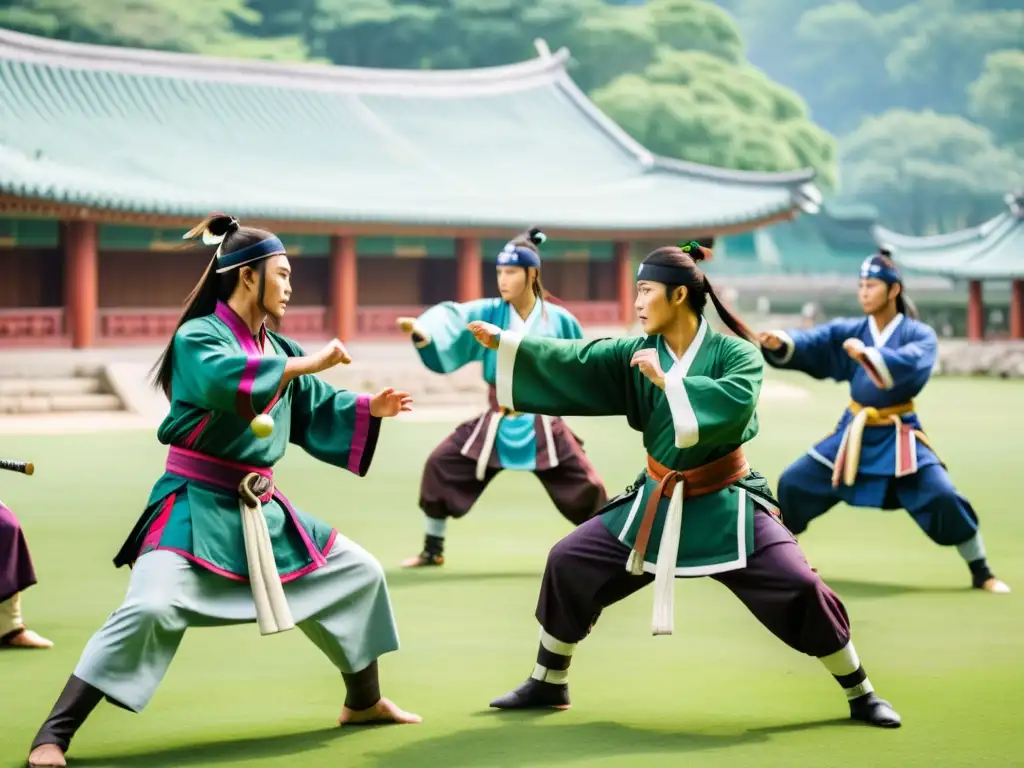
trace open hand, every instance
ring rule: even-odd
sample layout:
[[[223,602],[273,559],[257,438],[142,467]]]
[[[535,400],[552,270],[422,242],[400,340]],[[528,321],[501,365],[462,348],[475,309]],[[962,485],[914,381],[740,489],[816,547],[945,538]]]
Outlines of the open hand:
[[[847,339],[843,342],[843,348],[850,357],[856,361],[860,361],[864,354],[865,350],[865,345],[860,339],[851,337]]]
[[[657,350],[652,348],[638,350],[631,359],[630,364],[631,367],[638,367],[643,375],[655,385],[664,390],[665,386],[665,375],[661,367]]]
[[[770,351],[777,351],[783,347],[783,341],[776,333],[770,332],[760,332],[757,337],[762,347]]]
[[[473,321],[466,326],[478,343],[489,349],[497,350],[499,346],[499,339],[501,330],[498,326],[482,321]]]
[[[396,391],[390,387],[382,390],[370,399],[370,412],[373,417],[380,418],[393,417],[402,412],[411,412],[413,399],[408,392]]]

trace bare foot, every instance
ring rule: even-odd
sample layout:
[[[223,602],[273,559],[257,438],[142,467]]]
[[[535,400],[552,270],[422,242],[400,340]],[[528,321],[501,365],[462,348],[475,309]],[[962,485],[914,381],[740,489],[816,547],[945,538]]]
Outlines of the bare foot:
[[[440,566],[444,564],[444,555],[429,554],[424,552],[418,555],[403,560],[401,564],[402,568],[414,568],[434,566]]]
[[[344,707],[338,721],[340,725],[385,722],[390,722],[400,724],[417,724],[422,722],[422,718],[418,715],[406,712],[398,707],[392,702],[385,698],[381,698],[375,705],[364,710],[354,710]]]
[[[24,629],[9,639],[6,644],[10,647],[19,648],[48,649],[53,647],[53,642],[39,635],[32,630]]]
[[[994,577],[991,577],[984,582],[982,589],[994,593],[1000,593],[1005,594],[1011,591],[1007,584],[999,579]]]
[[[35,748],[30,754],[28,760],[28,764],[29,768],[50,768],[59,766],[62,767],[67,765],[63,752],[57,745],[49,744],[45,744]]]

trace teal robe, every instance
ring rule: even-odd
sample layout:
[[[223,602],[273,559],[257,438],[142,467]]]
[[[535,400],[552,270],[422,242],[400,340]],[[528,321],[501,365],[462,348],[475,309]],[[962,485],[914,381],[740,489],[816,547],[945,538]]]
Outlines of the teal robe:
[[[494,389],[498,353],[478,345],[467,329],[467,323],[478,320],[488,322],[506,330],[514,325],[522,325],[524,334],[529,336],[563,339],[583,339],[582,328],[574,316],[562,307],[551,303],[538,301],[525,321],[516,324],[515,308],[500,298],[477,300],[465,303],[444,302],[429,309],[416,320],[416,330],[423,340],[414,343],[424,365],[433,372],[441,374],[451,373],[472,362],[482,362],[484,380]],[[538,448],[538,419],[533,412],[504,415],[499,424],[490,466],[512,470],[532,471],[550,468],[549,452]],[[483,444],[483,430],[479,430],[466,448],[465,456],[476,461]],[[554,444],[554,437],[545,434],[544,445]],[[496,410],[496,404],[492,402],[492,410]]]
[[[219,303],[216,312],[184,323],[174,336],[170,411],[157,431],[159,442],[237,464],[263,468],[273,467],[283,456],[289,443],[297,445],[319,460],[362,476],[368,471],[379,435],[380,420],[369,413],[369,396],[335,389],[312,374],[297,377],[282,389],[281,382],[287,358],[305,355],[298,343],[262,328],[258,342],[244,323],[225,303]],[[166,470],[153,487],[144,512],[114,561],[116,566],[132,565],[138,556],[155,549],[175,551],[202,568],[235,580],[249,580],[238,493]],[[322,565],[337,533],[333,527],[295,508],[277,491],[263,507],[278,571],[285,583]],[[270,437],[258,438],[248,426],[258,413],[268,413],[276,424]]]
[[[702,317],[698,334],[682,358],[677,360],[660,336],[566,342],[526,337],[506,331],[501,333],[497,359],[496,388],[499,405],[559,416],[625,416],[630,427],[642,433],[646,452],[664,467],[679,471],[697,468],[727,455],[755,437],[758,431],[756,411],[764,365],[760,351],[747,341],[714,332]],[[752,550],[755,503],[777,512],[767,479],[755,472],[720,491],[685,499],[675,575],[698,576],[743,568]],[[605,507],[600,517],[607,530],[632,549],[648,498],[658,485],[644,467],[635,484]],[[656,348],[667,380],[664,392],[629,363],[637,350]],[[644,570],[653,574],[670,499],[661,498],[646,551]]]

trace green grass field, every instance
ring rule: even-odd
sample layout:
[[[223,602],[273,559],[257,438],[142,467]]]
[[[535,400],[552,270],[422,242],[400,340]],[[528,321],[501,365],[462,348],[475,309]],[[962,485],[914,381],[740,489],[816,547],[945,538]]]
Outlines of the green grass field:
[[[979,511],[991,563],[1015,591],[1003,597],[969,590],[967,569],[954,550],[933,546],[905,513],[839,508],[813,525],[802,542],[809,558],[848,604],[858,649],[875,687],[903,716],[904,728],[890,732],[847,724],[843,694],[817,661],[794,653],[765,631],[724,588],[708,580],[677,581],[676,635],[650,637],[651,591],[609,609],[574,658],[571,673],[572,711],[538,715],[490,712],[487,702],[522,681],[532,669],[538,635],[533,610],[547,550],[569,530],[532,477],[508,473],[498,478],[468,518],[449,525],[448,566],[432,572],[400,572],[397,561],[419,549],[423,524],[416,504],[421,463],[451,424],[386,423],[373,468],[365,480],[319,464],[296,448],[278,469],[278,484],[291,499],[369,548],[386,566],[404,647],[381,661],[384,694],[426,719],[422,726],[340,729],[334,726],[344,694],[340,677],[299,631],[262,639],[254,626],[190,632],[156,698],[142,716],[101,704],[68,755],[81,766],[442,766],[446,768],[658,766],[965,766],[1020,766],[1024,749],[1024,559],[1024,519],[1018,498],[1024,385],[1000,381],[936,379],[918,404],[926,428],[957,483]],[[165,451],[149,433],[109,433],[93,436],[5,437],[3,455],[36,461],[35,477],[0,476],[0,497],[19,514],[29,538],[41,583],[24,594],[27,621],[58,644],[51,652],[0,652],[0,765],[18,765],[88,638],[122,599],[130,573],[110,564],[161,469]],[[785,377],[812,392],[807,402],[761,403],[762,434],[747,448],[752,464],[772,478],[831,427],[846,399],[844,388]],[[631,480],[644,462],[639,436],[615,419],[573,420],[613,494]]]

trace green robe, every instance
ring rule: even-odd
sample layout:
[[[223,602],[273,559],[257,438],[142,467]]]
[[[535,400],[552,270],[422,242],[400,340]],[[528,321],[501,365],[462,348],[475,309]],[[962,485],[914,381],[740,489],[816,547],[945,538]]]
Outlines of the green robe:
[[[305,355],[298,343],[262,328],[258,342],[239,317],[222,302],[215,313],[188,321],[176,333],[173,344],[172,398],[169,412],[158,430],[159,442],[247,466],[272,468],[283,456],[290,442],[320,460],[363,477],[368,469],[376,446],[380,420],[369,414],[369,396],[335,389],[316,376],[298,376],[279,392],[287,357]],[[116,566],[132,565],[138,556],[154,549],[170,550],[215,573],[237,580],[248,580],[248,569],[237,493],[165,470],[152,489],[145,511],[114,561]],[[322,565],[337,533],[333,527],[291,506],[279,492],[262,506],[272,542],[277,569],[285,583]],[[258,438],[248,426],[256,413],[270,413],[276,426],[268,438]]]
[[[678,361],[660,336],[596,340],[588,342],[524,337],[505,331],[500,336],[496,387],[499,405],[520,410],[559,416],[625,416],[631,428],[641,432],[647,453],[666,468],[682,471],[696,468],[724,456],[755,437],[758,430],[756,411],[764,365],[760,352],[749,342],[715,332],[702,317],[698,334],[682,358]],[[747,477],[721,491],[685,499],[675,575],[697,576],[743,568],[753,549],[754,502],[777,511],[767,480],[753,471]],[[600,517],[607,530],[632,548],[649,495],[658,486],[645,469],[635,484],[605,507]],[[667,379],[664,392],[629,364],[635,351],[655,347]],[[653,573],[670,499],[662,498],[646,551],[645,572]]]

